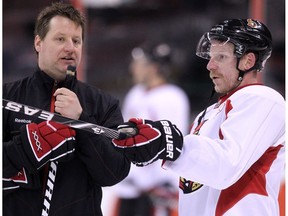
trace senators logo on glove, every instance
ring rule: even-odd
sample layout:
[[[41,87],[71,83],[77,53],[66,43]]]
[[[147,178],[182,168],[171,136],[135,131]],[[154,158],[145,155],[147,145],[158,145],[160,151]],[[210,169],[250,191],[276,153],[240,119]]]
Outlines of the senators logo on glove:
[[[118,131],[125,133],[133,131],[137,132],[132,136],[122,140],[113,139],[112,142],[118,150],[123,151],[126,156],[135,164],[138,166],[145,166],[150,164],[158,159],[168,160],[173,161],[177,159],[180,155],[183,144],[183,137],[181,133],[177,128],[177,127],[167,120],[155,121],[145,120],[137,118],[133,118],[129,120],[129,121],[118,126]]]

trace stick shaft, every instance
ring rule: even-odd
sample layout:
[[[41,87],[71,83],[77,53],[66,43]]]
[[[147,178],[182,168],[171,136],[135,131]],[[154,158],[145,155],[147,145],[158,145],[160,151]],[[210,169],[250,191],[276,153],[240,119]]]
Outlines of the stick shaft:
[[[16,102],[5,99],[2,99],[2,107],[7,110],[24,114],[30,116],[37,117],[38,119],[47,120],[51,120],[68,126],[72,128],[79,129],[93,133],[105,136],[109,138],[116,139],[122,139],[126,137],[127,135],[125,134],[112,129],[79,120],[76,120],[65,117],[60,115],[56,113],[49,112],[41,109],[30,106]]]

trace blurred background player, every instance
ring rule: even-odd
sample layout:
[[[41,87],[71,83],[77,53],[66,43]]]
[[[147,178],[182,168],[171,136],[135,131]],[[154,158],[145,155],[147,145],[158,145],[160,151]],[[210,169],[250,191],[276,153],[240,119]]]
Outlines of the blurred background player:
[[[132,60],[130,66],[130,70],[134,84],[126,96],[123,103],[122,113],[125,121],[132,117],[143,117],[155,120],[170,119],[175,122],[183,134],[187,134],[189,129],[190,111],[189,101],[185,93],[181,88],[170,82],[173,71],[173,54],[172,47],[166,43],[149,42],[132,50]],[[177,199],[179,180],[178,176],[171,173],[167,175],[168,173],[158,168],[161,166],[160,161],[142,169],[132,164],[131,170],[127,178],[122,181],[119,185],[115,186],[115,190],[119,199],[116,216],[171,216],[177,214]]]

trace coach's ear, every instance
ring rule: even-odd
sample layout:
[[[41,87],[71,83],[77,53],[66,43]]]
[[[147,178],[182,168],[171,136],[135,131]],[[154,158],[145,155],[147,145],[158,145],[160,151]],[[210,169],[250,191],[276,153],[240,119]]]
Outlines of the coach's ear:
[[[41,43],[42,41],[39,35],[36,35],[34,39],[34,48],[37,53],[41,50]]]

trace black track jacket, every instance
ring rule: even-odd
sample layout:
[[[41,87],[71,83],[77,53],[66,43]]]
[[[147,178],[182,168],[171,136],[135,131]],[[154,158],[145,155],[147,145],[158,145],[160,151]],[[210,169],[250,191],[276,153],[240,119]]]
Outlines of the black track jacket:
[[[102,216],[100,207],[102,196],[102,191],[101,187],[114,185],[122,180],[128,175],[130,168],[130,163],[123,155],[116,151],[108,138],[79,130],[76,130],[76,148],[74,156],[71,160],[58,163],[52,198],[50,204],[49,216]],[[40,216],[42,211],[47,178],[47,173],[44,168],[34,172],[27,172],[21,163],[21,156],[16,153],[15,148],[20,148],[19,128],[29,122],[34,122],[39,123],[41,120],[19,113],[3,110],[3,204],[3,216]],[[119,101],[98,89],[78,81],[75,77],[67,77],[65,81],[61,82],[56,85],[53,79],[43,72],[39,70],[29,77],[23,79],[15,82],[3,85],[3,98],[49,111],[52,96],[53,88],[66,87],[70,89],[76,93],[82,106],[83,110],[80,120],[96,124],[115,129],[123,120],[119,105]]]

